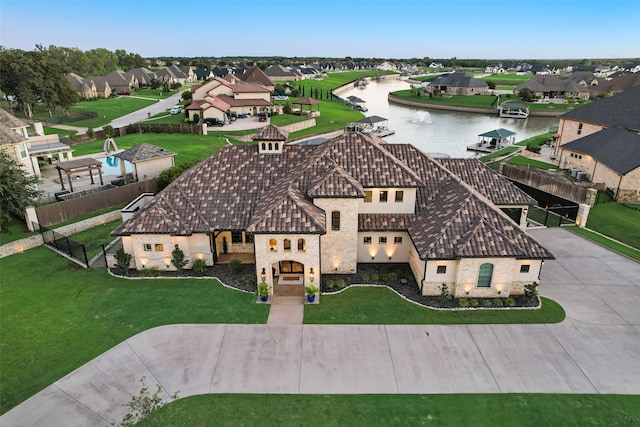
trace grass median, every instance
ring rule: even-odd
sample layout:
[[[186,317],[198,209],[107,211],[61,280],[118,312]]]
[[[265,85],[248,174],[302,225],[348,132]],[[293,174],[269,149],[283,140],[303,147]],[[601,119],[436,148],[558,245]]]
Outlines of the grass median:
[[[250,426],[254,425],[273,426],[415,426],[426,425],[443,426],[516,426],[520,427],[561,426],[640,426],[640,396],[616,395],[522,394],[501,394],[379,395],[274,395],[252,394],[218,394],[193,396],[175,401],[150,414],[137,425],[142,427],[165,426]]]

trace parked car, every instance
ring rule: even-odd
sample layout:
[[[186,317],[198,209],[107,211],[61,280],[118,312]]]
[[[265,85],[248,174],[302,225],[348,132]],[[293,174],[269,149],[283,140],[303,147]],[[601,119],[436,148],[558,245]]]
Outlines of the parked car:
[[[181,114],[182,112],[182,108],[179,106],[174,106],[169,110],[170,114]]]
[[[224,122],[221,120],[217,118],[205,118],[203,122],[207,124],[207,126],[215,126],[220,127],[224,125]]]

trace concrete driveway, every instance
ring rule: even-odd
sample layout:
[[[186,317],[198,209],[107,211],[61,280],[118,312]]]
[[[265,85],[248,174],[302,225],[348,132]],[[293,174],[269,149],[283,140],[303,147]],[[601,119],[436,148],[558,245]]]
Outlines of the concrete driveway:
[[[205,393],[347,393],[514,393],[519,392],[640,394],[640,264],[611,252],[561,228],[532,231],[533,236],[556,254],[558,260],[545,262],[542,277],[541,293],[561,303],[567,311],[567,319],[559,324],[517,325],[169,325],[143,332],[127,340],[53,384],[4,415],[0,421],[3,426],[76,426],[118,424],[126,412],[122,406],[140,391],[140,377],[146,376],[148,385],[161,384],[166,397],[177,391],[181,397]]]

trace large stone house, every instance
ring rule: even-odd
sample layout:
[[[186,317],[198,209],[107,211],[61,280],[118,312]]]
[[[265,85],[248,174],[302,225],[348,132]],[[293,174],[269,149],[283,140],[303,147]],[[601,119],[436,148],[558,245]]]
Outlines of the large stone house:
[[[482,79],[472,77],[463,72],[452,72],[454,73],[443,74],[426,80],[421,84],[428,92],[439,92],[443,94],[460,95],[470,95],[487,94],[489,91],[488,84]]]
[[[585,178],[601,189],[609,189],[615,196],[618,201],[640,202],[640,86],[636,86],[612,97],[598,99],[592,103],[566,113],[560,118],[558,138],[554,153],[559,159],[559,165],[564,169],[575,169],[586,173]]]
[[[305,286],[312,282],[319,283],[323,274],[349,274],[355,272],[359,263],[404,263],[409,265],[423,295],[439,295],[444,283],[455,297],[503,297],[524,293],[524,285],[537,281],[544,260],[553,258],[552,254],[533,239],[496,205],[524,206],[532,200],[504,179],[477,180],[471,185],[438,162],[409,144],[386,144],[379,138],[354,132],[347,132],[320,145],[291,145],[278,138],[253,145],[227,146],[187,171],[113,232],[122,238],[124,250],[133,256],[133,269],[156,268],[171,271],[171,253],[177,244],[189,260],[188,269],[197,258],[210,265],[242,257],[254,263],[256,280],[268,283],[276,296],[283,291],[283,286]],[[456,166],[461,170],[468,169],[469,173],[484,166],[465,161]],[[526,216],[526,206],[520,214]]]

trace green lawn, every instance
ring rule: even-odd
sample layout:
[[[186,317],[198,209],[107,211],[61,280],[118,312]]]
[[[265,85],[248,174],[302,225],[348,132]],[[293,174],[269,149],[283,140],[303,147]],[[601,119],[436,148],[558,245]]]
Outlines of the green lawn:
[[[3,413],[85,363],[136,333],[161,325],[183,323],[265,323],[268,315],[269,306],[255,303],[255,295],[228,289],[213,279],[195,279],[173,280],[161,279],[129,280],[112,277],[104,270],[85,270],[46,248],[41,247],[0,259],[1,282],[0,290],[0,370],[2,377],[0,384],[0,411]],[[34,268],[42,278],[35,279]]]
[[[115,98],[99,99],[91,101],[82,101],[70,110],[73,112],[80,110],[98,112],[98,118],[65,123],[66,125],[75,126],[89,127],[93,128],[105,125],[115,119],[148,106],[153,104],[158,101],[128,97],[124,96]]]
[[[225,137],[231,137],[234,135],[247,133],[242,131],[230,132],[220,131],[210,132],[206,135],[176,134],[157,134],[153,133],[135,134],[115,138],[118,148],[127,149],[137,144],[145,142],[179,153],[174,158],[176,164],[181,164],[193,160],[201,160],[207,157],[221,148],[226,144]],[[101,152],[103,151],[103,141],[94,141],[89,143],[74,145],[73,147],[75,156]]]
[[[481,157],[479,160],[483,162],[487,162],[487,161],[519,151],[521,149],[517,146],[508,146],[494,152]]]
[[[122,224],[122,220],[117,220],[112,222],[100,225],[84,231],[71,235],[70,238],[75,241],[84,245],[88,260],[91,260],[93,257],[102,252],[101,244],[107,245],[116,238],[109,234],[119,225]]]
[[[520,75],[512,73],[506,74],[494,74],[481,78],[486,81],[491,81],[499,85],[514,87],[529,80],[534,76],[530,75]]]
[[[610,203],[598,204],[591,208],[589,214],[587,221],[587,228],[591,229],[636,248],[640,248],[640,211],[632,209],[621,204],[613,202]]]
[[[588,239],[598,243],[617,252],[639,261],[640,261],[640,250],[630,248],[626,246],[617,243],[587,229],[571,226],[573,227],[567,227],[567,229]]]
[[[521,165],[533,167],[546,170],[553,169],[558,169],[558,166],[553,164],[526,157],[524,156],[518,155],[509,159],[508,163],[516,165]]]
[[[27,237],[36,234],[35,232],[29,232],[24,221],[15,219],[10,222],[3,225],[3,229],[0,233],[0,245],[4,244]]]
[[[493,324],[516,323],[556,323],[562,321],[565,317],[565,313],[562,307],[555,302],[546,298],[542,298],[542,307],[538,310],[466,310],[454,311],[434,310],[408,302],[386,287],[351,287],[338,294],[332,295],[322,295],[320,304],[310,304],[305,306],[304,323],[309,324]]]
[[[566,427],[601,426],[640,426],[640,396],[624,395],[513,394],[451,394],[429,395],[296,395],[210,394],[194,396],[178,400],[159,409],[136,425],[144,427],[163,426],[181,427],[216,426],[336,426],[463,426],[486,427],[505,426],[523,427],[560,426]]]
[[[136,96],[143,97],[158,99],[165,99],[175,94],[179,91],[174,90],[164,91],[161,87],[156,89],[137,89],[133,91],[132,96]]]

